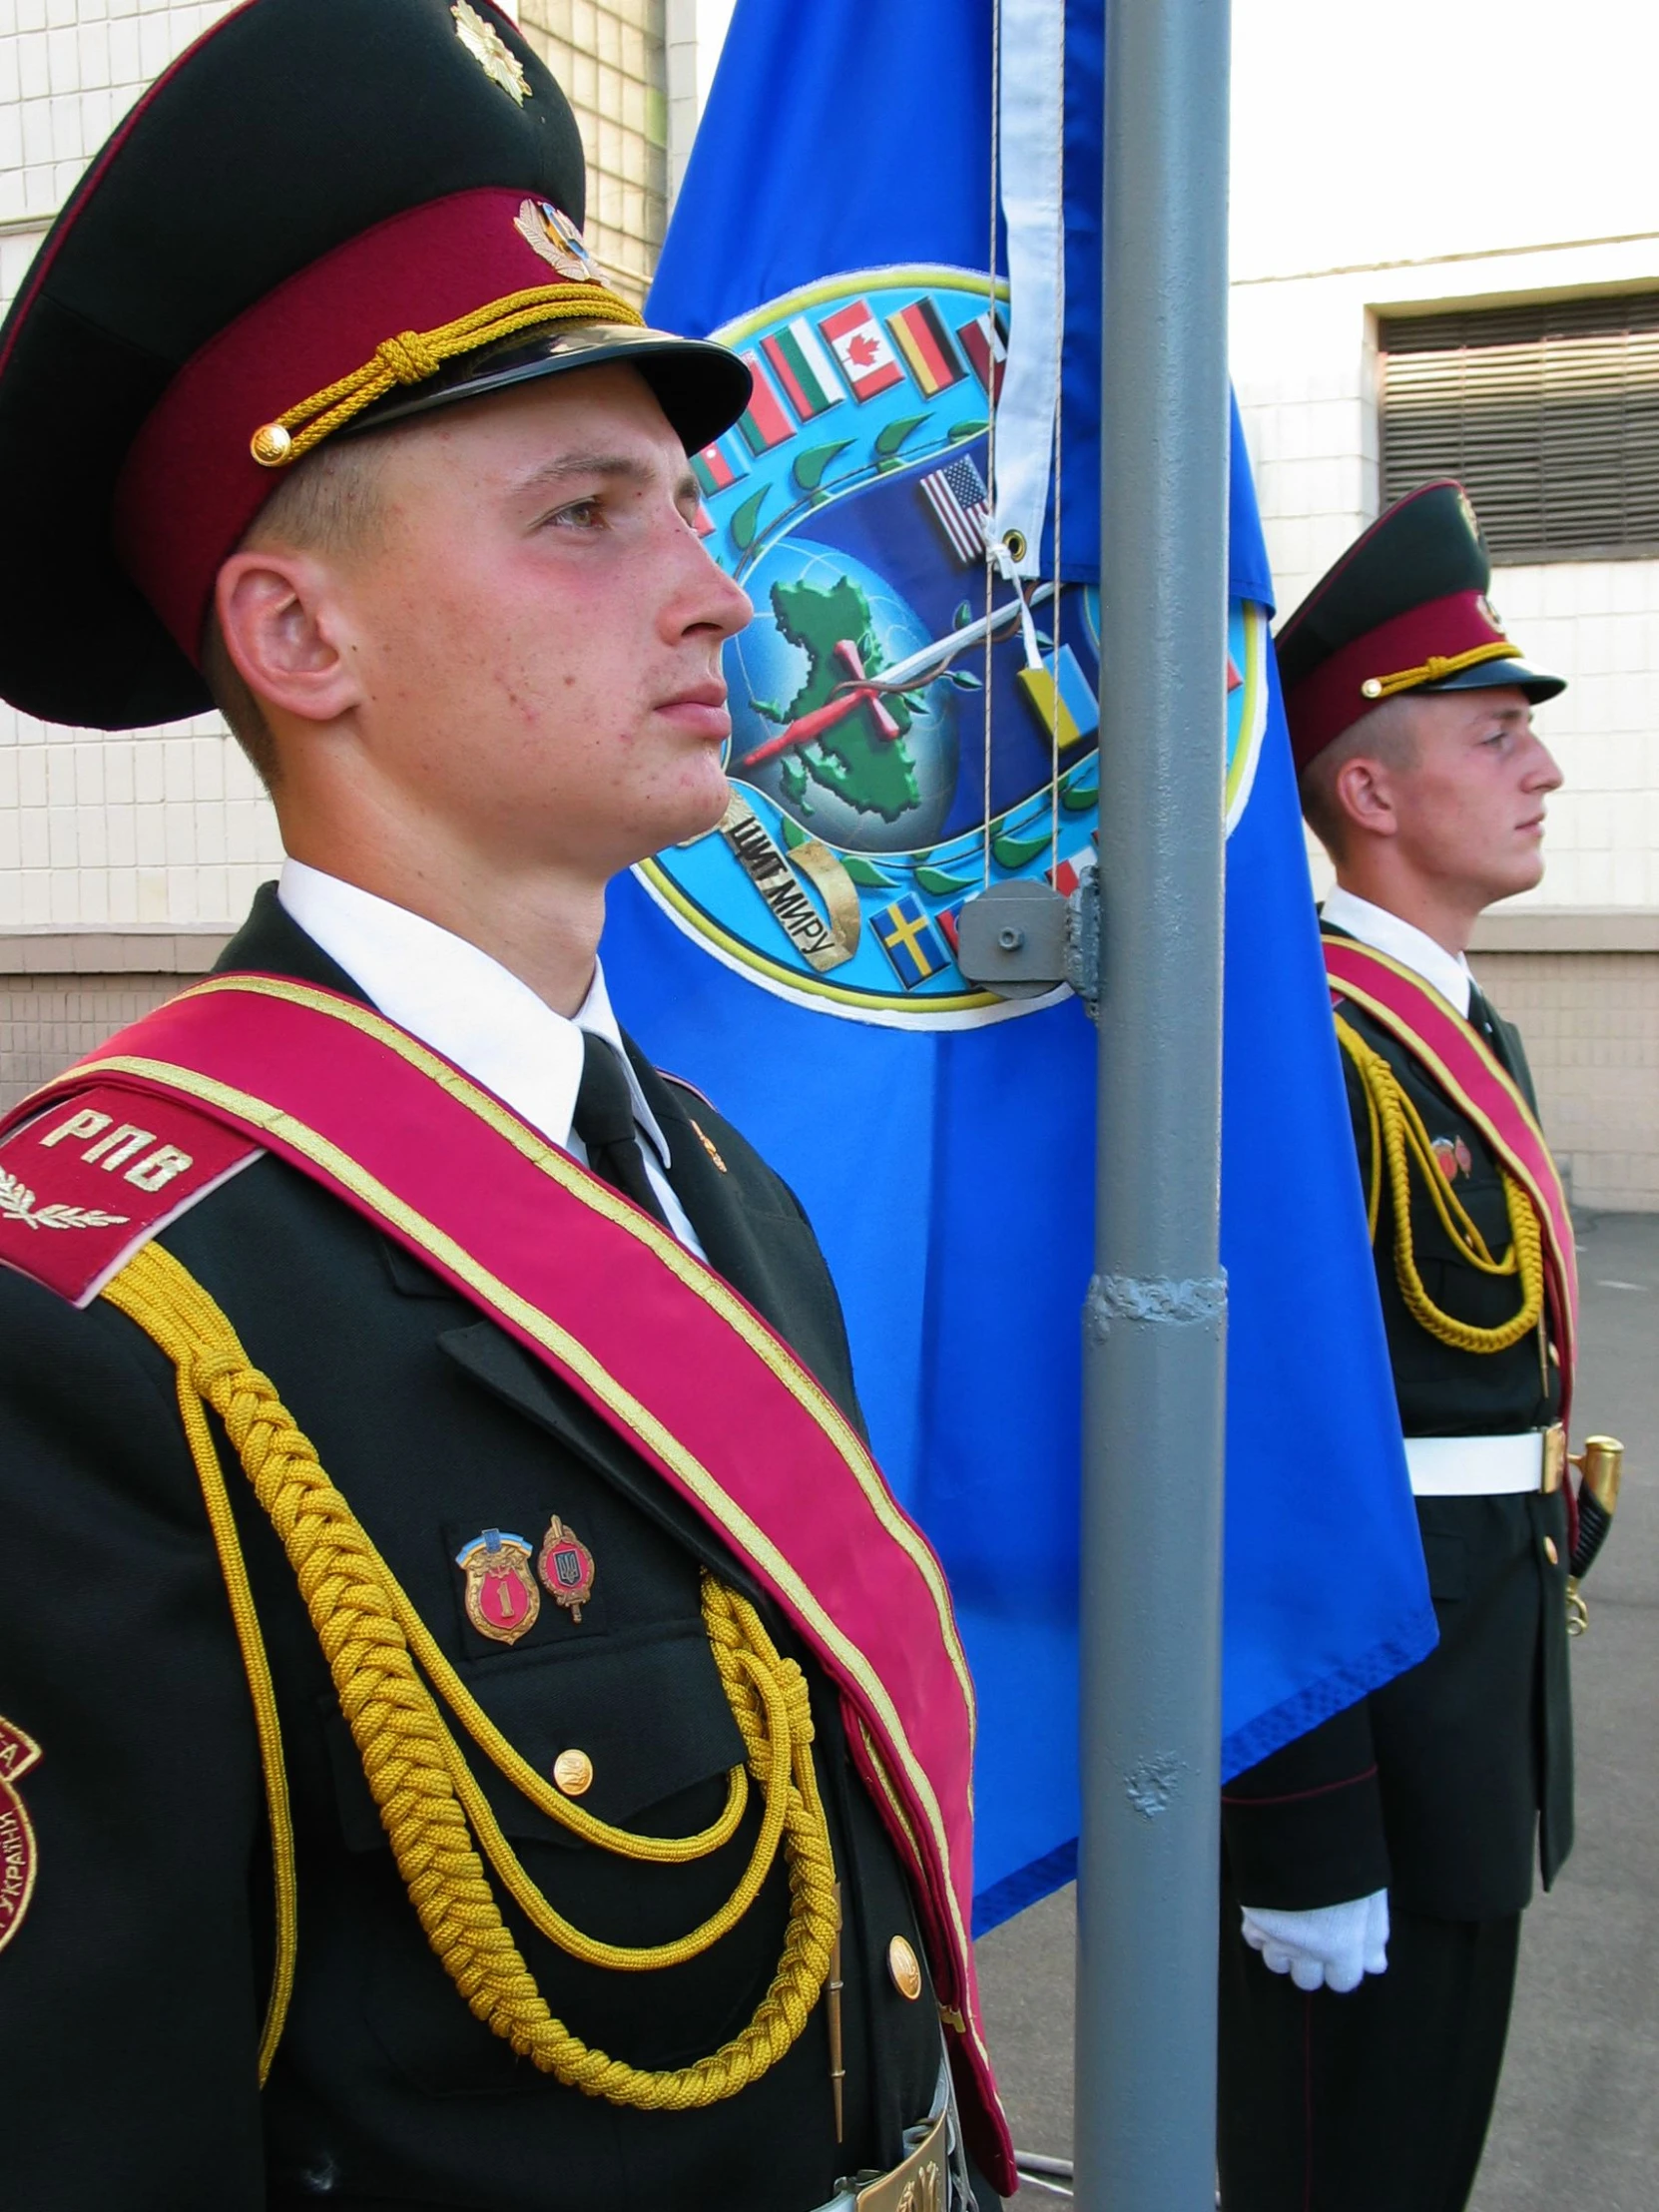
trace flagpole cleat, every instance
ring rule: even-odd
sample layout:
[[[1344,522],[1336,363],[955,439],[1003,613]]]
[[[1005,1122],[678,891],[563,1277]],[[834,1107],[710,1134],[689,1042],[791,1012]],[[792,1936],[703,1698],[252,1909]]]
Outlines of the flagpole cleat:
[[[1067,981],[1068,909],[1066,899],[1046,882],[1027,880],[998,882],[962,904],[957,921],[957,964],[965,980],[1004,999],[1029,998],[1049,993]]]

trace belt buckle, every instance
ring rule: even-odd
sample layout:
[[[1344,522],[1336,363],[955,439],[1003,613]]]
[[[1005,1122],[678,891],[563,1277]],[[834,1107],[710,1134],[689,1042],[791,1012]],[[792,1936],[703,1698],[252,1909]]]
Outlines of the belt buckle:
[[[1564,1426],[1557,1421],[1542,1432],[1542,1459],[1541,1489],[1544,1495],[1553,1494],[1562,1487],[1567,1460],[1567,1440]]]
[[[948,2104],[917,2146],[894,2169],[858,2190],[855,2199],[856,2212],[949,2212]]]

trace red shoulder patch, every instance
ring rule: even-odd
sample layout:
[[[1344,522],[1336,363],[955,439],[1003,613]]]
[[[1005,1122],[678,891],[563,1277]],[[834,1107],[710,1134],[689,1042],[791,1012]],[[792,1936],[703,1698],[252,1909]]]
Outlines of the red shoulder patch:
[[[21,1926],[33,1893],[37,1863],[34,1835],[25,1806],[14,1785],[42,1757],[39,1745],[0,1716],[0,1949],[4,1948]]]
[[[87,1307],[130,1256],[159,1231],[260,1155],[261,1146],[180,1101],[101,1084],[54,1103],[0,1140],[0,1261],[79,1307]]]

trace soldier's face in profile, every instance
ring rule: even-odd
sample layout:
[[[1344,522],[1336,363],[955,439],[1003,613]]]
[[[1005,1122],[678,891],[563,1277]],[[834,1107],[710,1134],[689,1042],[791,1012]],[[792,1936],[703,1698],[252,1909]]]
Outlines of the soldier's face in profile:
[[[656,848],[708,830],[728,803],[720,751],[729,731],[721,648],[750,618],[748,598],[710,559],[694,529],[699,495],[682,447],[645,381],[632,368],[606,363],[435,412],[411,435],[388,440],[376,501],[381,524],[346,579],[354,672],[366,703],[358,738],[403,805],[434,810],[490,869],[567,865],[584,876],[613,874]]]
[[[1425,878],[1463,891],[1478,906],[1532,887],[1541,877],[1546,799],[1563,781],[1553,758],[1532,729],[1530,705],[1517,688],[1422,695],[1412,701],[1413,756],[1409,766],[1387,771],[1400,854]]]

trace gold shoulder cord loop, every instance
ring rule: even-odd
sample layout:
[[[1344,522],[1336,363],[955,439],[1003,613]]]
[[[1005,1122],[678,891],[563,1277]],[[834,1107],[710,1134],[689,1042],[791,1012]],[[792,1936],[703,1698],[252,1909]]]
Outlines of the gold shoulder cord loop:
[[[233,1512],[202,1401],[180,1370],[177,1392],[183,1422],[201,1484],[252,1697],[266,1790],[274,1870],[276,1939],[272,1983],[258,2054],[258,2080],[263,2089],[279,2042],[291,1996],[296,1945],[296,1881],[293,1837],[279,1722],[267,1654]]]
[[[1386,1062],[1340,1015],[1335,1019],[1339,1040],[1359,1073],[1366,1097],[1374,1147],[1367,1213],[1373,1243],[1377,1235],[1382,1167],[1386,1169],[1394,1219],[1394,1270],[1407,1310],[1425,1331],[1453,1349],[1478,1354],[1501,1352],[1522,1341],[1538,1324],[1545,1294],[1541,1230],[1528,1194],[1506,1169],[1501,1171],[1512,1242],[1502,1260],[1494,1260],[1481,1235],[1437,1165],[1425,1126]],[[1470,1265],[1490,1276],[1519,1276],[1521,1308],[1508,1323],[1485,1329],[1447,1315],[1430,1300],[1417,1269],[1410,1223],[1410,1167],[1413,1161],[1444,1229]]]
[[[748,1799],[745,1768],[733,1769],[726,1807],[711,1828],[690,1839],[639,1838],[574,1806],[524,1762],[472,1700],[270,1383],[252,1365],[226,1315],[171,1254],[153,1242],[132,1258],[102,1293],[174,1361],[184,1421],[218,1545],[254,1700],[267,1779],[277,1886],[277,1964],[261,2053],[262,2082],[278,2041],[292,1979],[295,1936],[293,1847],[272,1684],[206,1407],[217,1412],[292,1564],[403,1880],[429,1941],[476,2015],[540,2069],[587,2094],[648,2110],[692,2109],[732,2095],[763,2075],[798,2039],[826,1981],[837,1924],[832,1855],[812,1756],[813,1725],[806,1682],[797,1663],[780,1656],[753,1605],[704,1572],[703,1611],[711,1646],[764,1808],[754,1854],[728,1902],[691,1934],[655,1946],[618,1946],[584,1935],[553,1910],[505,1840],[432,1689],[483,1753],[540,1809],[587,1842],[637,1862],[682,1863],[708,1855],[734,1835]],[[792,1898],[778,1972],[749,2025],[709,2056],[679,2069],[648,2072],[587,2046],[550,2012],[502,1919],[473,1839],[509,1894],[541,1934],[578,1960],[626,1972],[671,1967],[702,1954],[743,1919],[784,1844]]]

